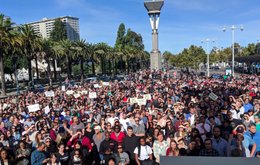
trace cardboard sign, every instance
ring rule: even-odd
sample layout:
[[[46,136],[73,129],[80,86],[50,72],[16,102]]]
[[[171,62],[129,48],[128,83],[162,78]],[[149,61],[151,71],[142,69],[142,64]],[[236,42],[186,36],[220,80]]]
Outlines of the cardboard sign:
[[[137,99],[137,103],[139,106],[146,105],[146,99],[142,98],[143,99]]]
[[[216,100],[218,99],[218,96],[212,92],[209,94],[209,98],[210,98],[215,101]]]
[[[137,103],[137,98],[130,98],[129,101],[130,99],[130,103],[131,105]]]
[[[71,95],[75,92],[73,90],[69,90],[65,93],[68,95]]]
[[[50,110],[49,106],[47,106],[44,108],[45,114],[49,114]]]
[[[90,92],[89,94],[89,98],[92,99],[97,98],[97,96],[96,92]]]
[[[147,94],[143,95],[143,98],[147,100],[147,101],[150,100],[151,100],[151,94]]]
[[[33,104],[35,105],[31,105],[27,107],[29,111],[29,114],[31,112],[35,112],[39,110],[40,110],[40,108],[39,104]]]
[[[45,94],[46,97],[54,97],[55,96],[54,91],[46,91]]]
[[[110,85],[109,82],[102,82],[102,85],[105,86],[109,86]]]

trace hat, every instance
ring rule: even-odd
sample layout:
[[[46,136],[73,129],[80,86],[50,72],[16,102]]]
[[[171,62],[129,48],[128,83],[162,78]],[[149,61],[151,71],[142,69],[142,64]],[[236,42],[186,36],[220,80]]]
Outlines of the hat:
[[[94,130],[101,130],[101,127],[98,125],[94,127]]]
[[[237,133],[244,133],[244,128],[240,126],[241,127],[239,127],[236,129]]]

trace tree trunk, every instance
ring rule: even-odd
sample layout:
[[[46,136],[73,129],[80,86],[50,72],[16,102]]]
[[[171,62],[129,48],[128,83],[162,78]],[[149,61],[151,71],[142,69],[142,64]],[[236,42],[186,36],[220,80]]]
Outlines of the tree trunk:
[[[28,65],[28,71],[29,77],[29,81],[32,81],[32,72],[31,59],[30,57],[27,57]]]
[[[16,59],[14,64],[15,66],[15,75],[14,73],[16,85],[17,94],[18,96],[20,92],[19,91],[19,86],[18,73],[17,65],[17,61]]]
[[[47,65],[48,63],[47,67],[47,71],[49,83],[50,87],[52,87],[52,82],[51,71],[50,60],[48,59],[46,59]]]
[[[5,79],[4,67],[3,62],[3,53],[0,49],[0,64],[1,78],[1,94],[2,96],[6,96],[6,92]]]
[[[112,70],[112,65],[111,67],[112,63],[111,65],[111,60],[109,60],[109,73],[111,76]]]
[[[36,71],[37,79],[37,83],[39,80],[39,72],[37,58],[37,54],[35,57]]]
[[[56,59],[54,57],[52,62],[53,64],[53,69],[54,77],[54,81],[58,80],[57,79],[56,65],[56,61],[55,63]]]
[[[81,84],[84,84],[84,59],[82,55],[81,58],[80,64],[81,72]]]
[[[95,67],[94,56],[92,52],[91,56],[92,64],[92,74],[95,75],[96,74],[95,71]]]
[[[66,57],[68,67],[67,65],[67,78],[70,79],[71,77],[70,72],[71,74],[70,69],[70,60],[68,54]]]

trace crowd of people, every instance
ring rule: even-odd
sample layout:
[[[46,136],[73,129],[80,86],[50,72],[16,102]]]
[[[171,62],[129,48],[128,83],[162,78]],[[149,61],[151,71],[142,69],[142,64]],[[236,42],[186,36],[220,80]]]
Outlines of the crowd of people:
[[[260,93],[259,76],[242,75],[238,78],[221,78],[217,79],[201,77],[168,71],[155,71],[146,70],[136,73],[131,73],[122,81],[105,82],[97,81],[72,86],[68,84],[58,88],[48,88],[43,92],[25,92],[18,96],[11,96],[1,100],[0,105],[0,164],[7,165],[13,164],[22,165],[38,165],[43,164],[52,165],[113,164],[120,165],[135,164],[139,165],[160,163],[160,156],[208,156],[231,157],[260,157]],[[46,90],[49,94],[53,91],[53,95],[47,95]]]

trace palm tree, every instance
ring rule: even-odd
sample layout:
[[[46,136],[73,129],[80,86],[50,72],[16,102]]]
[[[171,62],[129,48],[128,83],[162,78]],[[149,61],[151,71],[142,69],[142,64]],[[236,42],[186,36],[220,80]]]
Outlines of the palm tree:
[[[28,67],[29,81],[33,81],[31,82],[34,83],[33,78],[31,62],[32,58],[33,60],[34,54],[35,52],[36,54],[36,50],[39,48],[40,44],[39,36],[37,36],[35,32],[31,26],[29,25],[24,25],[20,27],[22,38],[22,43],[24,48],[24,52],[26,56],[28,63]],[[32,85],[34,85],[33,83]]]
[[[95,49],[95,53],[98,57],[100,61],[101,69],[102,74],[106,74],[106,62],[107,56],[106,56],[108,53],[109,46],[105,43],[98,43],[97,45],[96,43]]]
[[[86,59],[88,54],[88,46],[86,42],[86,40],[78,40],[80,41],[76,41],[74,44],[74,47],[71,47],[75,50],[76,56],[80,61],[81,79],[81,82],[83,85],[84,81],[84,59]]]
[[[5,17],[5,15],[1,14],[0,15],[0,66],[1,76],[0,74],[1,80],[1,95],[5,96],[6,94],[5,77],[3,61],[4,59],[3,60],[4,53],[6,53],[8,48],[11,46],[14,40],[13,39],[13,32],[12,25],[14,24],[9,17]]]
[[[92,44],[87,44],[86,46],[87,52],[90,57],[92,64],[92,72],[93,76],[96,75],[95,68],[95,61],[97,61],[95,57],[96,57],[95,54],[95,48],[96,46]]]
[[[44,39],[41,43],[43,52],[44,54],[44,58],[47,63],[47,74],[49,82],[49,85],[52,86],[52,82],[51,69],[51,63],[50,65],[51,58],[55,58],[54,55],[55,55],[53,47],[53,42],[51,40]],[[55,67],[54,65],[53,68]]]
[[[72,46],[72,42],[68,40],[63,40],[59,41],[54,47],[54,50],[57,55],[63,57],[67,58],[66,59],[67,65],[67,78],[70,79],[72,74],[72,60],[73,56],[71,55],[73,55],[71,50]]]

